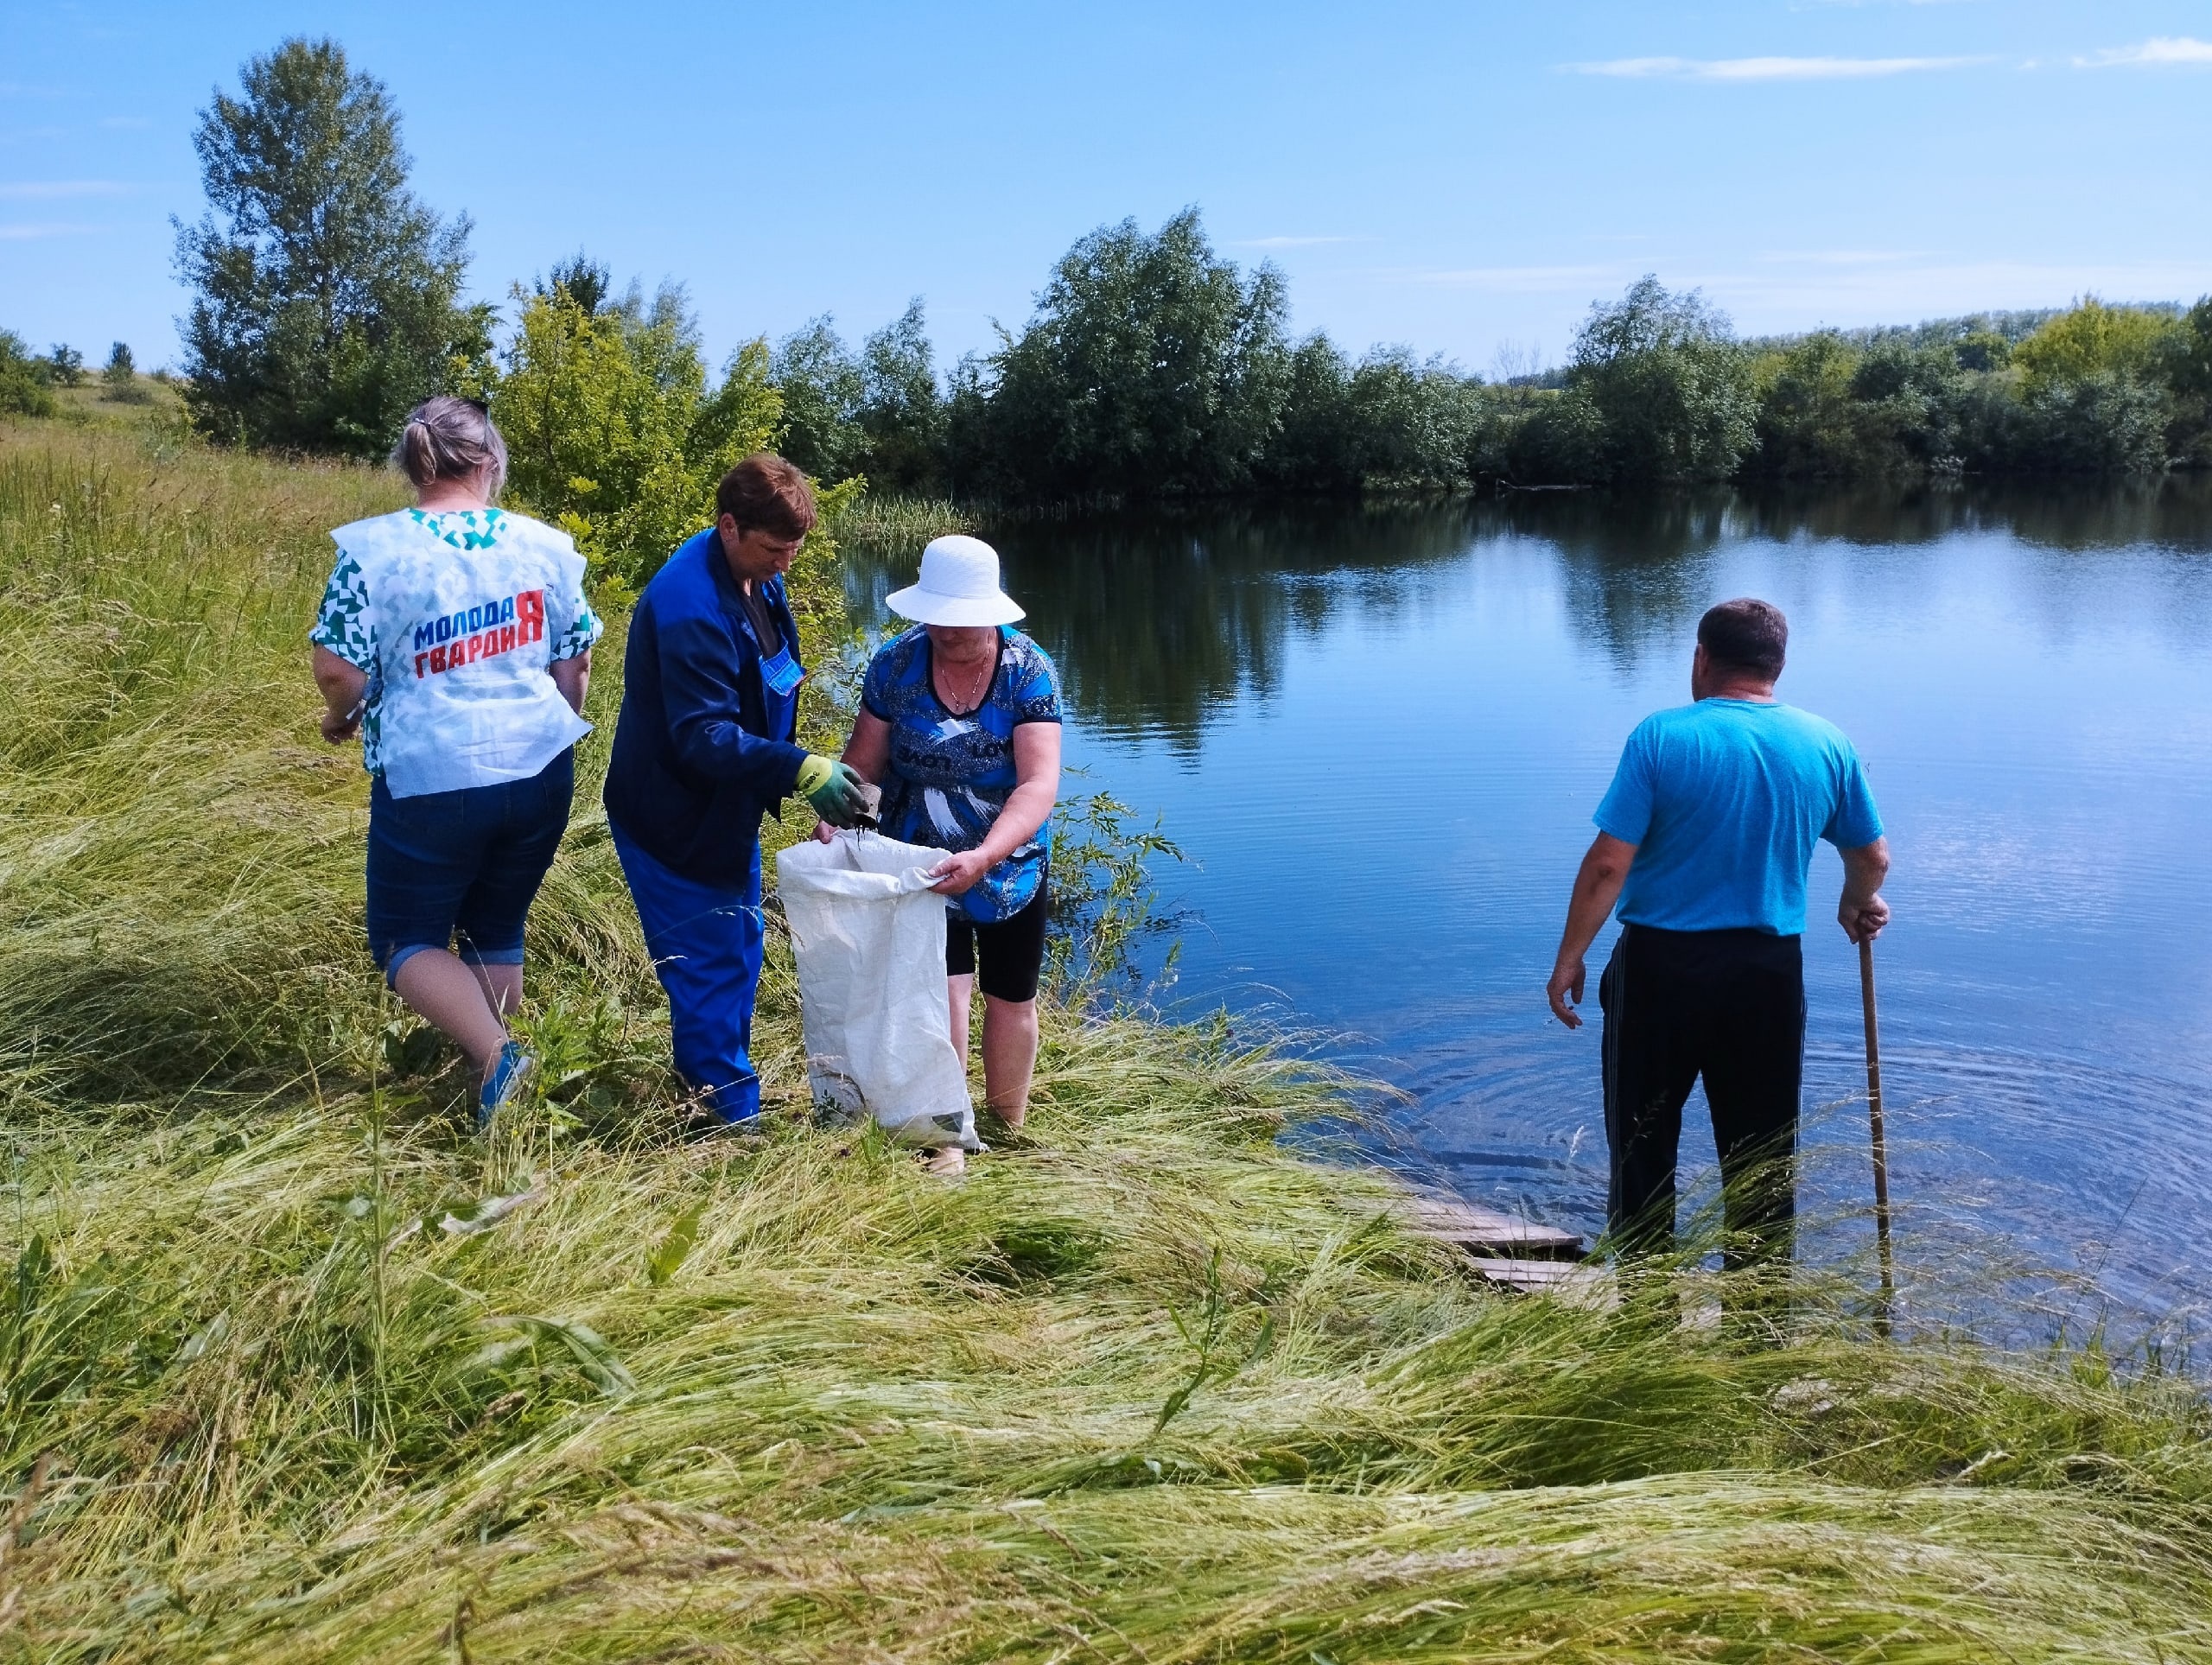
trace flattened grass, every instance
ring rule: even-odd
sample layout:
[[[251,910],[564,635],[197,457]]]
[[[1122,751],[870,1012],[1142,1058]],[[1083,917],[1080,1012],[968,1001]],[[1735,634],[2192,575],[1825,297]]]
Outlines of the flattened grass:
[[[1300,1160],[1274,1141],[1286,1122],[1343,1109],[1327,1075],[1211,1028],[1052,1014],[1033,1137],[944,1185],[875,1139],[805,1122],[788,960],[772,962],[762,1018],[772,1123],[757,1140],[677,1141],[658,1006],[589,787],[533,930],[532,1000],[553,1090],[488,1146],[462,1130],[458,1076],[394,1019],[358,945],[362,787],[353,759],[318,749],[301,638],[327,560],[324,528],[396,499],[383,477],[171,449],[144,437],[35,426],[0,433],[0,1072],[10,1168],[0,1250],[0,1652],[36,1660],[1758,1660],[2212,1659],[2212,1447],[2196,1383],[2145,1373],[2125,1380],[2094,1354],[2016,1356],[1956,1342],[1872,1343],[1845,1282],[1808,1273],[1803,1325],[1786,1347],[1747,1351],[1719,1331],[1488,1293],[1389,1220],[1379,1178]],[[593,706],[612,712],[620,664],[607,652]]]

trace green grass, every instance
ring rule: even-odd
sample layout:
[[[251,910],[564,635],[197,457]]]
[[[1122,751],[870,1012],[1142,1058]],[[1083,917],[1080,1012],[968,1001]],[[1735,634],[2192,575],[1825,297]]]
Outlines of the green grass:
[[[974,513],[948,500],[864,493],[838,513],[831,528],[840,542],[875,550],[918,556],[921,548],[937,537],[952,533],[977,531],[979,521]]]
[[[659,1006],[587,783],[573,835],[532,923],[531,1020],[555,1068],[550,1097],[488,1148],[462,1131],[461,1072],[384,1000],[358,941],[364,795],[356,762],[315,742],[302,637],[329,556],[324,528],[398,500],[387,477],[176,448],[156,432],[33,424],[0,431],[0,1071],[9,1168],[0,1241],[0,1655],[29,1660],[1628,1661],[2212,1660],[2212,1423],[2197,1383],[2075,1351],[2013,1355],[1950,1337],[1872,1342],[1850,1268],[1803,1279],[1804,1321],[1784,1347],[1740,1349],[1722,1331],[1487,1293],[1385,1218],[1377,1177],[1300,1160],[1275,1140],[1288,1123],[1344,1112],[1338,1084],[1230,1031],[1052,1013],[1033,1137],[947,1186],[879,1142],[804,1120],[790,963],[779,949],[763,990],[770,1132],[707,1147],[677,1141]],[[592,693],[602,724],[618,696],[619,620]]]

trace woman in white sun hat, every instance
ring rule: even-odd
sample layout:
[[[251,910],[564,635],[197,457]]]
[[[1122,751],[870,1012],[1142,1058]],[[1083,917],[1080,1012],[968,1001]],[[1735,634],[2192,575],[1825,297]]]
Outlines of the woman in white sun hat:
[[[884,791],[880,829],[889,837],[950,852],[931,871],[948,901],[947,960],[950,1029],[957,1052],[967,1057],[972,986],[980,980],[985,1001],[982,1041],[987,1108],[1009,1128],[1024,1122],[1038,1047],[1036,998],[1049,906],[1049,820],[1057,799],[1061,756],[1061,706],[1056,670],[1036,642],[1012,626],[1024,611],[1001,591],[997,553],[977,537],[951,535],[931,541],[923,553],[918,582],[886,598],[891,610],[918,623],[877,651],[866,673],[861,705],[843,761]]]

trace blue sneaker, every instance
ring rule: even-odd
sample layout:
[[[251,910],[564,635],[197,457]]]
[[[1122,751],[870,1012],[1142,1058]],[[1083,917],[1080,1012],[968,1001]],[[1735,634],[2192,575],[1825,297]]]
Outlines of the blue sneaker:
[[[491,1077],[480,1091],[477,1119],[480,1128],[488,1128],[497,1112],[516,1098],[537,1071],[537,1060],[518,1041],[509,1039],[503,1045]]]

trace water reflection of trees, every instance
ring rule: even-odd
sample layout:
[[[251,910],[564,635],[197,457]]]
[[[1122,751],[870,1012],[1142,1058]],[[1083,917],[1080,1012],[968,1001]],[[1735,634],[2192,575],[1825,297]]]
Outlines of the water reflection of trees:
[[[1077,714],[1103,730],[1160,734],[1180,748],[1193,748],[1209,719],[1240,694],[1272,695],[1292,645],[1351,614],[1387,620],[1416,602],[1449,562],[1513,544],[1545,547],[1559,564],[1563,602],[1578,633],[1627,671],[1653,650],[1679,651],[1713,592],[1723,551],[1733,544],[1921,546],[1961,534],[1996,533],[2061,551],[2152,547],[2191,556],[2212,550],[2212,481],[2184,479],[2139,487],[1951,485],[1745,495],[1722,489],[1638,497],[1581,493],[1534,493],[1447,505],[1217,510],[1177,517],[1018,524],[989,529],[1006,561],[1008,586],[1030,611],[1029,628],[1056,658]],[[892,558],[858,551],[850,557],[848,594],[865,613],[913,575],[913,554]]]
[[[1678,642],[1711,601],[1712,554],[1721,543],[1740,537],[1741,499],[1725,489],[1633,496],[1590,493],[1525,493],[1484,503],[1478,518],[1478,537],[1537,538],[1554,547],[1560,562],[1565,605],[1580,638],[1599,643],[1617,668],[1628,671],[1655,641]]]
[[[2196,551],[2212,550],[2212,480],[2184,475],[2164,480],[2087,486],[2080,481],[1956,483],[1764,495],[1741,499],[1743,533],[1785,543],[1801,539],[1894,545],[1928,543],[1960,534],[2000,533],[2027,543],[2059,549],[2088,550],[2152,546]]]
[[[1084,721],[1109,731],[1161,733],[1179,747],[1193,747],[1209,717],[1242,692],[1268,696],[1279,686],[1284,654],[1294,638],[1314,636],[1350,607],[1383,615],[1402,604],[1411,575],[1459,556],[1470,544],[1468,505],[1458,505],[1363,509],[1333,505],[996,526],[989,532],[1005,562],[1007,586],[1029,612],[1027,627],[1057,660],[1068,697]],[[896,560],[861,551],[852,557],[848,592],[865,607],[912,577],[913,556]]]

